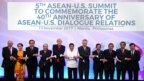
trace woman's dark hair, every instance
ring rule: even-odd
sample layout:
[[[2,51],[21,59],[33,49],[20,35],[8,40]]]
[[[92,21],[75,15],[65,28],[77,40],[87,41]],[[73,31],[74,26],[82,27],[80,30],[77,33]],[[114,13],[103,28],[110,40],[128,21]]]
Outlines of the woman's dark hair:
[[[73,45],[74,47],[74,43],[70,43],[69,46]]]
[[[23,44],[22,43],[18,43],[17,46],[19,46],[19,45],[23,47]]]

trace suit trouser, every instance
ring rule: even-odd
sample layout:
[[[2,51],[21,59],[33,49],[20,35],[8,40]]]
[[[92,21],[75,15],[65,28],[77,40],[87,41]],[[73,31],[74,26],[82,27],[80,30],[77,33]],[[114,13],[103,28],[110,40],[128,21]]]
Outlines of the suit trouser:
[[[35,64],[31,65],[27,65],[28,77],[29,80],[36,80],[37,67],[37,65],[33,65]]]
[[[64,75],[64,65],[58,64],[60,65],[53,65],[53,75],[54,81],[58,81],[58,79],[61,81],[63,81]]]
[[[11,64],[9,64],[9,67],[4,67],[4,77],[5,81],[9,81],[14,80],[14,71],[15,65]]]
[[[97,66],[97,65],[93,68],[94,70],[94,79],[97,80],[98,80],[98,76],[99,76],[99,80],[103,80],[103,67]],[[98,67],[100,68],[97,68]]]
[[[122,77],[122,80],[125,80],[125,71],[123,70],[117,70],[117,80],[120,80],[120,77]]]
[[[122,77],[122,80],[125,80],[125,69],[121,66],[122,67],[117,67],[117,80],[120,80],[120,77]]]
[[[130,66],[128,66],[124,69],[123,74],[124,79],[127,71],[128,73],[128,75],[129,79],[127,80],[132,80],[132,70]]]
[[[109,80],[109,76],[110,78],[110,80],[114,80],[114,70],[115,70],[114,66],[112,66],[108,69],[105,69],[105,79],[108,80]]]
[[[134,75],[134,80],[137,81],[138,79],[138,75],[139,71],[138,70],[134,70],[133,72],[132,70],[133,77]]]
[[[131,70],[127,73],[129,73],[129,80],[133,80],[137,81],[138,79],[138,72],[140,71],[136,70]]]
[[[76,80],[77,78],[77,68],[69,68],[68,66],[68,77],[71,81],[72,79],[72,75],[73,77],[73,79]]]
[[[79,65],[79,75],[80,81],[83,81],[83,74],[85,77],[85,81],[88,81],[89,73],[89,63],[82,63],[82,65]]]
[[[42,66],[44,67],[40,67],[40,80],[43,81],[44,81],[45,75],[46,73],[46,81],[49,81],[50,79],[50,66]]]

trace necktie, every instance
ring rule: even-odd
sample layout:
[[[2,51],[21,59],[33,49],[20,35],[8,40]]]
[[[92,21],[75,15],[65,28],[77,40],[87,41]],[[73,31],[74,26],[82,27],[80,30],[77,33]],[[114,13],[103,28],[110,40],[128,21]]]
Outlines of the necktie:
[[[84,47],[84,51],[86,51],[86,47]]]
[[[45,55],[47,51],[44,51],[44,53]]]
[[[9,48],[10,54],[11,56],[12,52],[12,48]]]
[[[33,47],[31,47],[31,52],[33,49]]]
[[[98,49],[97,51],[98,55],[100,52]]]
[[[112,50],[109,51],[110,55],[112,54]]]
[[[62,46],[58,46],[58,50],[60,50],[60,47]]]
[[[134,55],[134,51],[131,51],[131,54]]]
[[[122,49],[122,54],[124,54],[124,49]]]

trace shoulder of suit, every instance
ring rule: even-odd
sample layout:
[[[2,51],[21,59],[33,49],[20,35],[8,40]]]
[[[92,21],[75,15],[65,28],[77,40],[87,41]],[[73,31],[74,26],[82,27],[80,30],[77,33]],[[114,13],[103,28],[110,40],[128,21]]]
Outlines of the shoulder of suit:
[[[61,47],[66,47],[63,45],[61,45]],[[56,46],[58,46],[57,44]]]
[[[82,46],[77,47],[80,48],[82,48]]]
[[[104,52],[109,50],[107,49],[105,49]]]
[[[100,50],[100,52],[103,52],[103,50]]]
[[[138,50],[134,50],[139,53],[141,52]]]
[[[33,47],[36,49],[38,49],[38,47]]]
[[[66,47],[64,45],[61,46]]]
[[[92,52],[95,53],[97,51],[95,50]]]
[[[53,44],[53,48],[55,46],[57,46],[57,44]]]
[[[40,50],[40,52],[43,52],[43,50]]]
[[[50,52],[52,52],[52,50],[47,50]]]
[[[120,47],[119,49],[116,49],[116,51],[120,51]]]
[[[18,50],[14,47],[12,47],[12,48]]]
[[[117,51],[113,50],[111,51],[115,52]]]
[[[29,49],[31,47],[26,47],[26,49]]]
[[[89,48],[91,47],[87,46],[88,49],[91,49]]]
[[[125,49],[125,51],[130,51],[127,49]]]
[[[22,51],[25,53],[26,53],[26,51]]]
[[[2,48],[4,49],[9,48],[7,46],[5,47]]]

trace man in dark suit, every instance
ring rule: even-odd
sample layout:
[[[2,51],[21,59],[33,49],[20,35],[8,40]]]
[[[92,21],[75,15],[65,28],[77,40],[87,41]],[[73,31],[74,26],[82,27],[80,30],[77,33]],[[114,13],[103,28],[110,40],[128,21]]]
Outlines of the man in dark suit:
[[[65,46],[62,45],[62,40],[61,39],[57,39],[57,44],[55,45],[53,45],[53,56],[55,56],[55,58],[53,58],[53,76],[55,81],[58,81],[58,76],[60,80],[61,81],[63,81],[64,76],[64,72],[65,60],[64,58]]]
[[[115,65],[114,60],[116,56],[116,52],[113,50],[114,46],[114,44],[113,43],[109,43],[108,48],[109,49],[104,50],[104,55],[106,60],[107,60],[104,65],[105,72],[105,76],[106,80],[109,80],[109,76],[111,81],[112,80],[114,79],[114,75]]]
[[[27,47],[26,46],[26,51],[28,59],[27,62],[27,67],[28,75],[28,79],[32,80],[36,80],[36,75],[38,63],[37,60],[38,52],[38,48],[34,46],[35,42],[34,40],[29,40],[29,45],[31,46]]]
[[[7,44],[9,45],[5,47],[4,47],[2,51],[3,60],[2,65],[2,66],[4,69],[4,77],[6,81],[9,81],[14,79],[14,70],[17,56],[17,49],[13,47],[13,41],[9,40]]]
[[[131,69],[130,76],[130,80],[133,80],[132,77],[133,76],[134,76],[134,80],[136,81],[138,80],[138,73],[140,69],[139,64],[140,56],[140,52],[134,48],[137,46],[133,43],[130,43],[129,47],[130,46],[131,62]]]
[[[94,76],[94,80],[98,80],[98,76],[99,74],[99,79],[102,80],[103,80],[103,61],[104,57],[103,52],[101,49],[101,44],[97,43],[99,44],[96,44],[96,49],[97,50],[93,51],[92,55],[93,53],[93,59],[94,65],[93,63]]]
[[[128,55],[129,51],[126,49],[125,48],[126,44],[123,40],[121,43],[120,41],[120,48],[116,50],[117,56],[116,61],[117,75],[117,80],[120,80],[120,77],[122,77],[122,80],[125,80],[125,76],[127,64],[125,61],[125,57]]]
[[[50,73],[51,59],[52,51],[48,49],[48,44],[45,43],[43,46],[43,50],[40,51],[40,56],[41,58],[39,63],[40,71],[40,77],[41,81],[44,81],[44,76],[46,72],[46,81],[49,81],[50,79]]]
[[[79,74],[80,78],[79,76],[80,80],[81,81],[82,81],[83,77],[83,74],[85,76],[85,80],[88,81],[89,73],[89,60],[90,50],[91,52],[90,47],[87,46],[87,42],[88,42],[85,38],[82,42],[82,46],[78,47],[79,56],[80,58],[78,66],[79,70]]]

